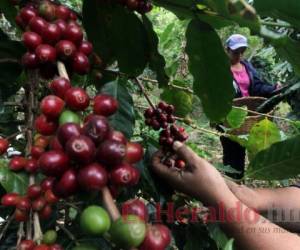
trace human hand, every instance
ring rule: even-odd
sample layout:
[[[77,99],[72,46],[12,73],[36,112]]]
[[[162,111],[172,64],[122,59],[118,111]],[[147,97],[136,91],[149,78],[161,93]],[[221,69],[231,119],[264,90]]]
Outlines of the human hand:
[[[179,142],[175,142],[173,148],[178,157],[186,162],[186,167],[182,170],[175,168],[170,168],[162,163],[162,158],[166,155],[161,151],[159,151],[154,154],[152,160],[152,165],[154,172],[160,176],[170,184],[173,188],[186,194],[200,199],[205,205],[217,205],[218,203],[230,200],[229,197],[233,195],[229,189],[220,173],[207,161],[201,158],[188,147]]]

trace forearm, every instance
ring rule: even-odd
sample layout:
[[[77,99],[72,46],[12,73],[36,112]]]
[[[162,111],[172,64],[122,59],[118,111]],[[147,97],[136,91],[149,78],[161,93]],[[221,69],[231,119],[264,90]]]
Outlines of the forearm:
[[[252,250],[261,249],[268,250],[285,249],[289,249],[293,250],[299,249],[300,243],[300,238],[296,234],[290,233],[282,228],[272,223],[252,210],[244,204],[240,204],[240,216],[232,217],[232,208],[236,208],[236,204],[226,203],[224,209],[226,214],[225,219],[221,225],[224,230],[229,236],[234,238],[236,246],[240,249],[247,249]]]
[[[300,232],[300,213],[299,215],[300,207],[300,197],[299,199],[300,192],[300,188],[290,188],[268,189],[251,189],[245,186],[239,185],[229,180],[226,180],[226,184],[234,195],[243,203],[250,208],[255,210],[262,215],[273,221],[275,217],[275,223],[280,226],[290,231],[295,232]],[[277,214],[280,218],[282,217],[283,221],[278,220]],[[283,217],[282,212],[285,216]]]
[[[230,180],[225,178],[227,186],[228,186],[231,191],[237,198],[239,200],[244,204],[250,208],[251,208],[261,213],[265,212],[269,208],[267,204],[266,203],[266,198],[261,197],[261,194],[254,189],[249,188],[243,185],[239,185]]]

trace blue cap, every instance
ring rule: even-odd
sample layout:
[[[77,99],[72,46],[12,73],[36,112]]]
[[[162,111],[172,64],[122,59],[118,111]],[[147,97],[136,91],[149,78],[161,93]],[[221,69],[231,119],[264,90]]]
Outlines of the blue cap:
[[[232,50],[234,50],[238,49],[242,47],[248,47],[248,41],[246,37],[242,35],[238,34],[234,34],[229,37],[226,42],[226,46]]]

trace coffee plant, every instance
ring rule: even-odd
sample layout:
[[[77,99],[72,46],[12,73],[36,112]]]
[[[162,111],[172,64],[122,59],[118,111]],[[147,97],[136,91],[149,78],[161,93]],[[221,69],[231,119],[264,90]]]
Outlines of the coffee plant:
[[[163,162],[169,167],[184,169],[186,164],[182,159],[175,158],[171,147],[176,140],[189,143],[189,132],[195,130],[220,135],[212,129],[201,128],[190,117],[194,99],[200,100],[203,111],[211,123],[227,122],[231,128],[227,129],[225,135],[245,146],[251,155],[246,177],[260,180],[283,180],[300,175],[299,160],[300,148],[299,121],[283,118],[295,130],[284,137],[274,122],[266,118],[254,126],[246,136],[233,136],[229,130],[239,128],[244,122],[248,110],[233,108],[234,91],[229,61],[219,35],[219,29],[234,25],[248,28],[255,35],[274,48],[281,61],[292,66],[297,80],[300,73],[300,44],[293,33],[300,28],[300,2],[289,0],[255,0],[250,3],[244,1],[218,0],[78,0],[66,5],[69,1],[43,0],[0,0],[1,19],[5,23],[0,31],[0,157],[0,249],[37,250],[49,250],[70,249],[76,250],[121,249],[159,250],[168,249],[234,249],[233,241],[227,238],[218,226],[199,219],[198,223],[189,223],[191,214],[176,216],[170,221],[169,215],[183,208],[193,209],[201,207],[201,202],[172,190],[150,171],[151,155],[161,147],[165,155]],[[163,53],[158,49],[161,42],[170,34],[171,27],[158,38],[150,12],[163,9],[175,14],[179,20],[184,20],[185,40],[180,46],[183,52],[174,71],[171,66],[167,69]],[[274,106],[293,97],[293,107],[298,107],[296,99],[300,86],[300,82],[285,83],[283,90],[266,102],[261,108]],[[149,83],[160,90],[161,95],[150,96]],[[193,80],[192,84],[176,79],[174,75]],[[144,99],[144,106],[139,105],[139,99]],[[294,32],[282,32],[281,27]]]

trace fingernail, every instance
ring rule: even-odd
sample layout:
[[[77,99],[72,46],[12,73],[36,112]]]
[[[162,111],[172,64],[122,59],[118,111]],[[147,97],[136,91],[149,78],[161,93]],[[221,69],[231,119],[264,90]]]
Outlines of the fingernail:
[[[179,142],[180,141],[175,141],[173,144],[173,149],[176,151],[181,147],[183,146],[183,143]]]

